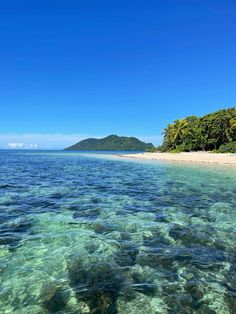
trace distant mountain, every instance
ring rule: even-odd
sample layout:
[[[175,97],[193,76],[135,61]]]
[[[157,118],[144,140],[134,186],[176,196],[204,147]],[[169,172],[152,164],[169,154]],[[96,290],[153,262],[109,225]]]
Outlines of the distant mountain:
[[[149,143],[145,143],[134,137],[120,137],[116,135],[111,135],[104,138],[99,139],[93,138],[89,138],[81,141],[65,149],[66,150],[80,150],[109,151],[142,151],[153,150],[154,148],[153,144]]]

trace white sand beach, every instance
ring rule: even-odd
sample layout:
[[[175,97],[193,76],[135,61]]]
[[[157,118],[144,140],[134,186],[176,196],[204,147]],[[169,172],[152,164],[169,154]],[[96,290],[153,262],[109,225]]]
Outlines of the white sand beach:
[[[194,152],[172,153],[163,153],[159,152],[151,153],[146,152],[146,153],[129,154],[125,154],[119,155],[121,157],[141,159],[152,160],[168,161],[172,162],[199,163],[215,164],[226,165],[235,165],[236,167],[236,155],[230,154],[215,153],[205,152]]]

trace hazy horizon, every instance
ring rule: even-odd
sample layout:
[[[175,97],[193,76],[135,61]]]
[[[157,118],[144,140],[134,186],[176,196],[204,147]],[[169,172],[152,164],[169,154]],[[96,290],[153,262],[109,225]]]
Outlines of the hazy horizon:
[[[74,134],[0,134],[0,142],[1,144],[0,149],[58,149],[62,149],[70,146],[84,139],[89,138],[102,138],[107,136],[111,134],[103,135],[93,136],[82,134],[84,135]],[[161,144],[162,140],[162,136],[135,136],[142,141],[146,142],[150,142],[156,145]],[[133,135],[116,134],[122,136],[134,136]]]

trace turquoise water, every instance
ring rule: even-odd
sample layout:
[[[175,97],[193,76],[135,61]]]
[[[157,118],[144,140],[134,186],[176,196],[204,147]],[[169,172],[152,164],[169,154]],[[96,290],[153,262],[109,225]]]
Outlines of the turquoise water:
[[[188,166],[156,162],[138,162],[124,159],[120,160],[112,156],[58,152],[5,152],[0,153],[0,313],[39,314],[39,313],[104,314],[212,313],[227,314],[236,312],[236,170],[231,168]]]

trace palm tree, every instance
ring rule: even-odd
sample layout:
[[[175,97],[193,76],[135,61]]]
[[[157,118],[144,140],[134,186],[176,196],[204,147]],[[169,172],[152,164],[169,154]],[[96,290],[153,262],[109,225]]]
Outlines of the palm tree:
[[[230,133],[232,134],[233,138],[234,141],[236,138],[236,116],[234,119],[233,117],[230,121]]]
[[[185,119],[181,119],[179,120],[175,120],[173,124],[169,124],[164,130],[164,132],[163,132],[166,144],[170,147],[170,149],[176,148],[178,141],[179,141],[185,137],[187,135],[188,131],[187,126],[188,128],[188,121]]]
[[[234,119],[233,117],[230,121],[230,126],[231,130],[235,130],[236,128],[236,116]]]
[[[174,123],[173,127],[171,128],[171,132],[172,134],[174,147],[176,148],[178,141],[182,139],[184,142],[184,137],[187,135],[188,131],[188,121],[185,119],[181,119],[179,120],[175,120]]]
[[[165,128],[163,133],[162,133],[164,136],[166,142],[168,143],[172,143],[173,139],[172,128],[173,128],[173,124],[167,124],[169,125]]]

